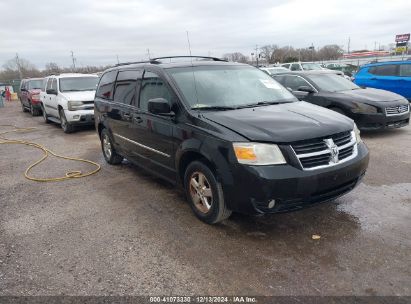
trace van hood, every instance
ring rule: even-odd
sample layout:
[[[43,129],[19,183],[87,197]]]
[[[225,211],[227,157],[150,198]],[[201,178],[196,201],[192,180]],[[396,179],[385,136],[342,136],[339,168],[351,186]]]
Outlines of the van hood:
[[[87,91],[71,92],[61,92],[61,93],[67,100],[74,101],[93,101],[95,97],[95,90],[91,91]]]
[[[251,141],[283,143],[322,137],[350,130],[353,130],[354,123],[351,119],[336,112],[304,102],[293,102],[281,104],[234,110],[213,112],[203,112],[203,116],[207,119],[227,128],[241,135]]]
[[[393,101],[404,100],[404,97],[395,93],[384,90],[377,89],[371,88],[367,88],[365,89],[360,89],[337,92],[337,94],[343,98],[349,98],[353,101],[360,101],[370,103],[391,102]]]

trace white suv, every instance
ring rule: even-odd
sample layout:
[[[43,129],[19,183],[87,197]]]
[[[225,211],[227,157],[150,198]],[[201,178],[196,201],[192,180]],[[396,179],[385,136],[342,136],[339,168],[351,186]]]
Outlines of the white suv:
[[[73,132],[76,125],[94,125],[94,102],[95,92],[99,78],[97,75],[85,74],[74,74],[67,74],[53,75],[46,78],[44,92],[40,92],[41,105],[44,119],[46,123],[52,121],[60,124],[65,133]]]

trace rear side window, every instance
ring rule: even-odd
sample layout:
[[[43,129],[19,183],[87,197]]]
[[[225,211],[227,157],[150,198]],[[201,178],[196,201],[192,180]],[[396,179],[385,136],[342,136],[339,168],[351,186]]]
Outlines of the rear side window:
[[[140,95],[140,109],[147,111],[148,109],[148,100],[156,98],[164,98],[171,103],[171,99],[172,95],[169,89],[166,84],[157,74],[150,72],[145,72],[144,77],[142,83]]]
[[[112,100],[113,98],[114,84],[116,79],[117,73],[117,71],[111,71],[106,73],[102,76],[102,77],[100,81],[99,86],[96,93],[96,96],[101,98],[106,99]]]
[[[411,64],[401,64],[400,67],[400,76],[405,77],[411,77]]]
[[[140,78],[141,80],[142,71],[132,70],[127,71],[121,71],[118,73],[117,80],[115,85],[114,98],[114,102],[122,103],[127,105],[134,104],[136,93],[136,87],[137,79]]]
[[[385,65],[370,67],[369,69],[369,73],[376,75],[383,76],[396,76],[397,74],[397,65],[389,64]]]

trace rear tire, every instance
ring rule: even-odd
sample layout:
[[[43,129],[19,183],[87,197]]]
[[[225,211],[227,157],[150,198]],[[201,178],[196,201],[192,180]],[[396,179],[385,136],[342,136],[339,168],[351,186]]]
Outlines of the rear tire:
[[[103,129],[101,133],[100,140],[101,138],[101,145],[104,157],[109,164],[113,165],[117,165],[121,163],[123,159],[123,157],[116,152],[114,148],[112,139],[111,138],[107,129]]]
[[[184,186],[187,198],[194,213],[199,219],[208,224],[214,224],[222,221],[228,218],[232,213],[225,203],[222,186],[208,166],[199,161],[195,161],[189,164],[185,172],[184,181]]]
[[[61,126],[65,134],[72,133],[74,131],[74,127],[68,122],[65,116],[64,110],[60,108],[59,113],[61,124]]]

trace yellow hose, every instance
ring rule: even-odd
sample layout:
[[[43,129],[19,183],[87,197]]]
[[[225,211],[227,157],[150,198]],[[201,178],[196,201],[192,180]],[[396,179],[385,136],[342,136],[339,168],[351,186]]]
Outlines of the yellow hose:
[[[43,151],[44,154],[43,157],[32,164],[27,168],[24,174],[25,178],[33,181],[42,182],[48,182],[63,181],[69,179],[76,178],[80,178],[92,175],[98,172],[102,168],[98,163],[88,160],[77,158],[70,157],[59,155],[39,144],[32,142],[20,140],[13,139],[9,139],[3,136],[4,135],[10,133],[15,133],[32,131],[37,128],[20,128],[13,125],[0,125],[0,127],[11,127],[15,129],[7,131],[0,133],[0,144],[19,144],[34,147]],[[88,172],[83,173],[82,171],[70,171],[66,172],[65,176],[50,178],[41,178],[30,176],[29,173],[34,167],[38,165],[46,159],[50,154],[58,158],[69,160],[82,162],[90,164],[97,168],[93,170]]]

